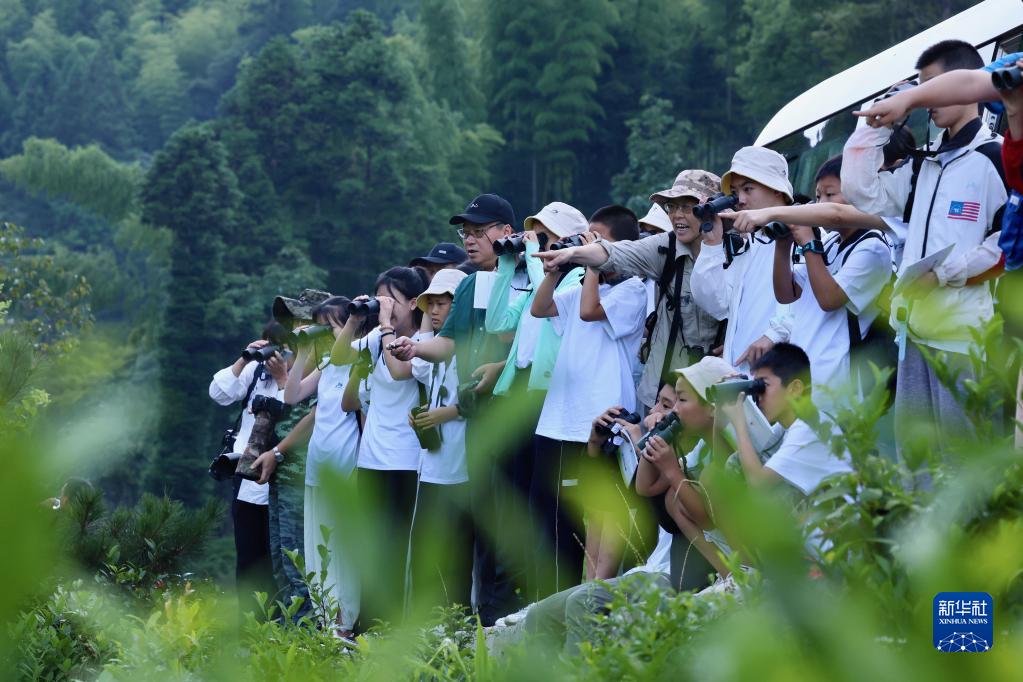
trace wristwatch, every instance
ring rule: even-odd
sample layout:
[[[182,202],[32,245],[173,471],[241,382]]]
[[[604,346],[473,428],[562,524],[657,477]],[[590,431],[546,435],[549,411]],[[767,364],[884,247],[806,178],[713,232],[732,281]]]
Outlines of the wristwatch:
[[[276,463],[281,464],[284,460],[284,455],[277,446],[273,446],[272,450],[274,454]]]
[[[812,253],[816,253],[822,255],[824,254],[824,246],[820,239],[814,239],[801,246],[794,247],[797,255],[801,255],[809,252]]]

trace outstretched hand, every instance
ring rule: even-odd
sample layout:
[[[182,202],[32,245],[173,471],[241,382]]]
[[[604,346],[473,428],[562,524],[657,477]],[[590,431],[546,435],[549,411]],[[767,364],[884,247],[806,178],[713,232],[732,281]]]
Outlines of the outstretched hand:
[[[416,356],[416,342],[408,337],[404,336],[398,338],[386,347],[394,357],[401,361],[409,361]]]
[[[553,251],[543,251],[532,254],[532,257],[540,259],[543,263],[544,271],[548,273],[557,272],[562,265],[573,263],[572,259],[576,250],[580,247],[570,247],[570,248]]]

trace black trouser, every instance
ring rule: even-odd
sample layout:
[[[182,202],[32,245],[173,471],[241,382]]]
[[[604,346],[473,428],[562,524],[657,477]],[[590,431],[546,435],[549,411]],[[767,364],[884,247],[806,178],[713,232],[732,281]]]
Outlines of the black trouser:
[[[360,523],[371,525],[360,554],[362,592],[359,629],[363,631],[375,625],[378,620],[398,625],[402,620],[404,603],[406,558],[416,493],[417,475],[416,471],[402,470],[393,471],[358,469],[358,492],[361,511]]]
[[[476,589],[476,610],[484,625],[490,625],[498,618],[518,610],[527,603],[526,580],[530,561],[528,491],[531,474],[530,443],[542,403],[543,393],[525,391],[527,370],[517,372],[515,383],[508,395],[492,399],[481,413],[467,422],[466,443],[474,533],[474,574]]]
[[[259,505],[241,501],[236,498],[232,501],[231,511],[236,553],[236,581],[240,612],[254,611],[258,613],[254,593],[259,590],[273,596],[275,589],[269,551],[269,526],[267,505]]]
[[[670,551],[670,564],[671,584],[676,589],[697,592],[711,585],[713,581],[714,568],[695,546],[691,546],[690,541],[680,532],[672,535],[672,541]]]
[[[530,550],[534,556],[536,597],[540,599],[578,584],[582,577],[585,542],[582,501],[578,496],[580,463],[586,455],[584,443],[561,441],[537,435],[535,439],[535,454],[530,492],[531,514],[537,523],[533,544]]]
[[[413,525],[412,556],[412,602],[420,614],[426,614],[438,605],[458,605],[469,606],[471,597],[473,536],[468,504],[468,484],[434,484],[420,482],[418,502]]]

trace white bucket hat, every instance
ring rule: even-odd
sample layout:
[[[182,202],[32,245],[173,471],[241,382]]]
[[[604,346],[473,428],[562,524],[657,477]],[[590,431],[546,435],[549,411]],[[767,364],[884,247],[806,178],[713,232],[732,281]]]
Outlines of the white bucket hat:
[[[524,222],[524,230],[532,230],[534,222],[539,222],[560,238],[588,231],[588,222],[583,214],[577,209],[572,206],[562,202],[551,202],[542,208],[537,214],[527,217]]]
[[[722,176],[721,185],[722,193],[732,194],[731,180],[734,175],[744,176],[769,188],[784,193],[790,202],[793,197],[793,189],[788,176],[788,164],[783,156],[775,151],[764,147],[754,146],[746,146],[737,151],[733,157],[729,171]]]
[[[449,294],[453,297],[456,289],[462,280],[467,276],[466,273],[456,269],[444,269],[437,272],[427,289],[417,297],[417,307],[426,313],[427,295]]]
[[[711,386],[719,383],[728,376],[736,374],[736,370],[728,362],[717,356],[704,356],[699,362],[684,368],[676,369],[673,373],[684,377],[703,400],[707,402],[707,389]]]
[[[653,203],[646,215],[638,221],[642,225],[649,226],[653,231],[666,232],[670,232],[673,228],[670,218],[661,206],[657,203]]]

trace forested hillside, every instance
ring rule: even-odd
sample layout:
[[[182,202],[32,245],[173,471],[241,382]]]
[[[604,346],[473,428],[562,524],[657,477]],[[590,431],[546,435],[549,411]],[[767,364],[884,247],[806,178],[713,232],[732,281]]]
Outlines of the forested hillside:
[[[808,86],[966,7],[969,0],[906,0],[895,13],[887,2],[788,0],[578,0],[569,4],[550,0],[364,0],[0,0],[0,218],[45,241],[32,247],[53,266],[87,281],[86,312],[72,328],[78,353],[36,364],[32,384],[49,392],[48,423],[59,425],[67,411],[138,391],[136,429],[117,440],[117,466],[100,472],[115,499],[132,500],[143,490],[163,490],[194,504],[211,492],[203,471],[228,415],[216,413],[205,396],[209,377],[259,331],[273,296],[315,286],[350,295],[362,292],[377,272],[454,235],[445,218],[480,191],[496,191],[510,198],[520,219],[552,199],[567,201],[587,212],[615,200],[645,209],[645,196],[686,166],[721,170],[733,150],[750,141],[775,110]],[[7,322],[27,319],[28,301],[12,298]],[[58,301],[77,280],[51,281],[52,297]]]

